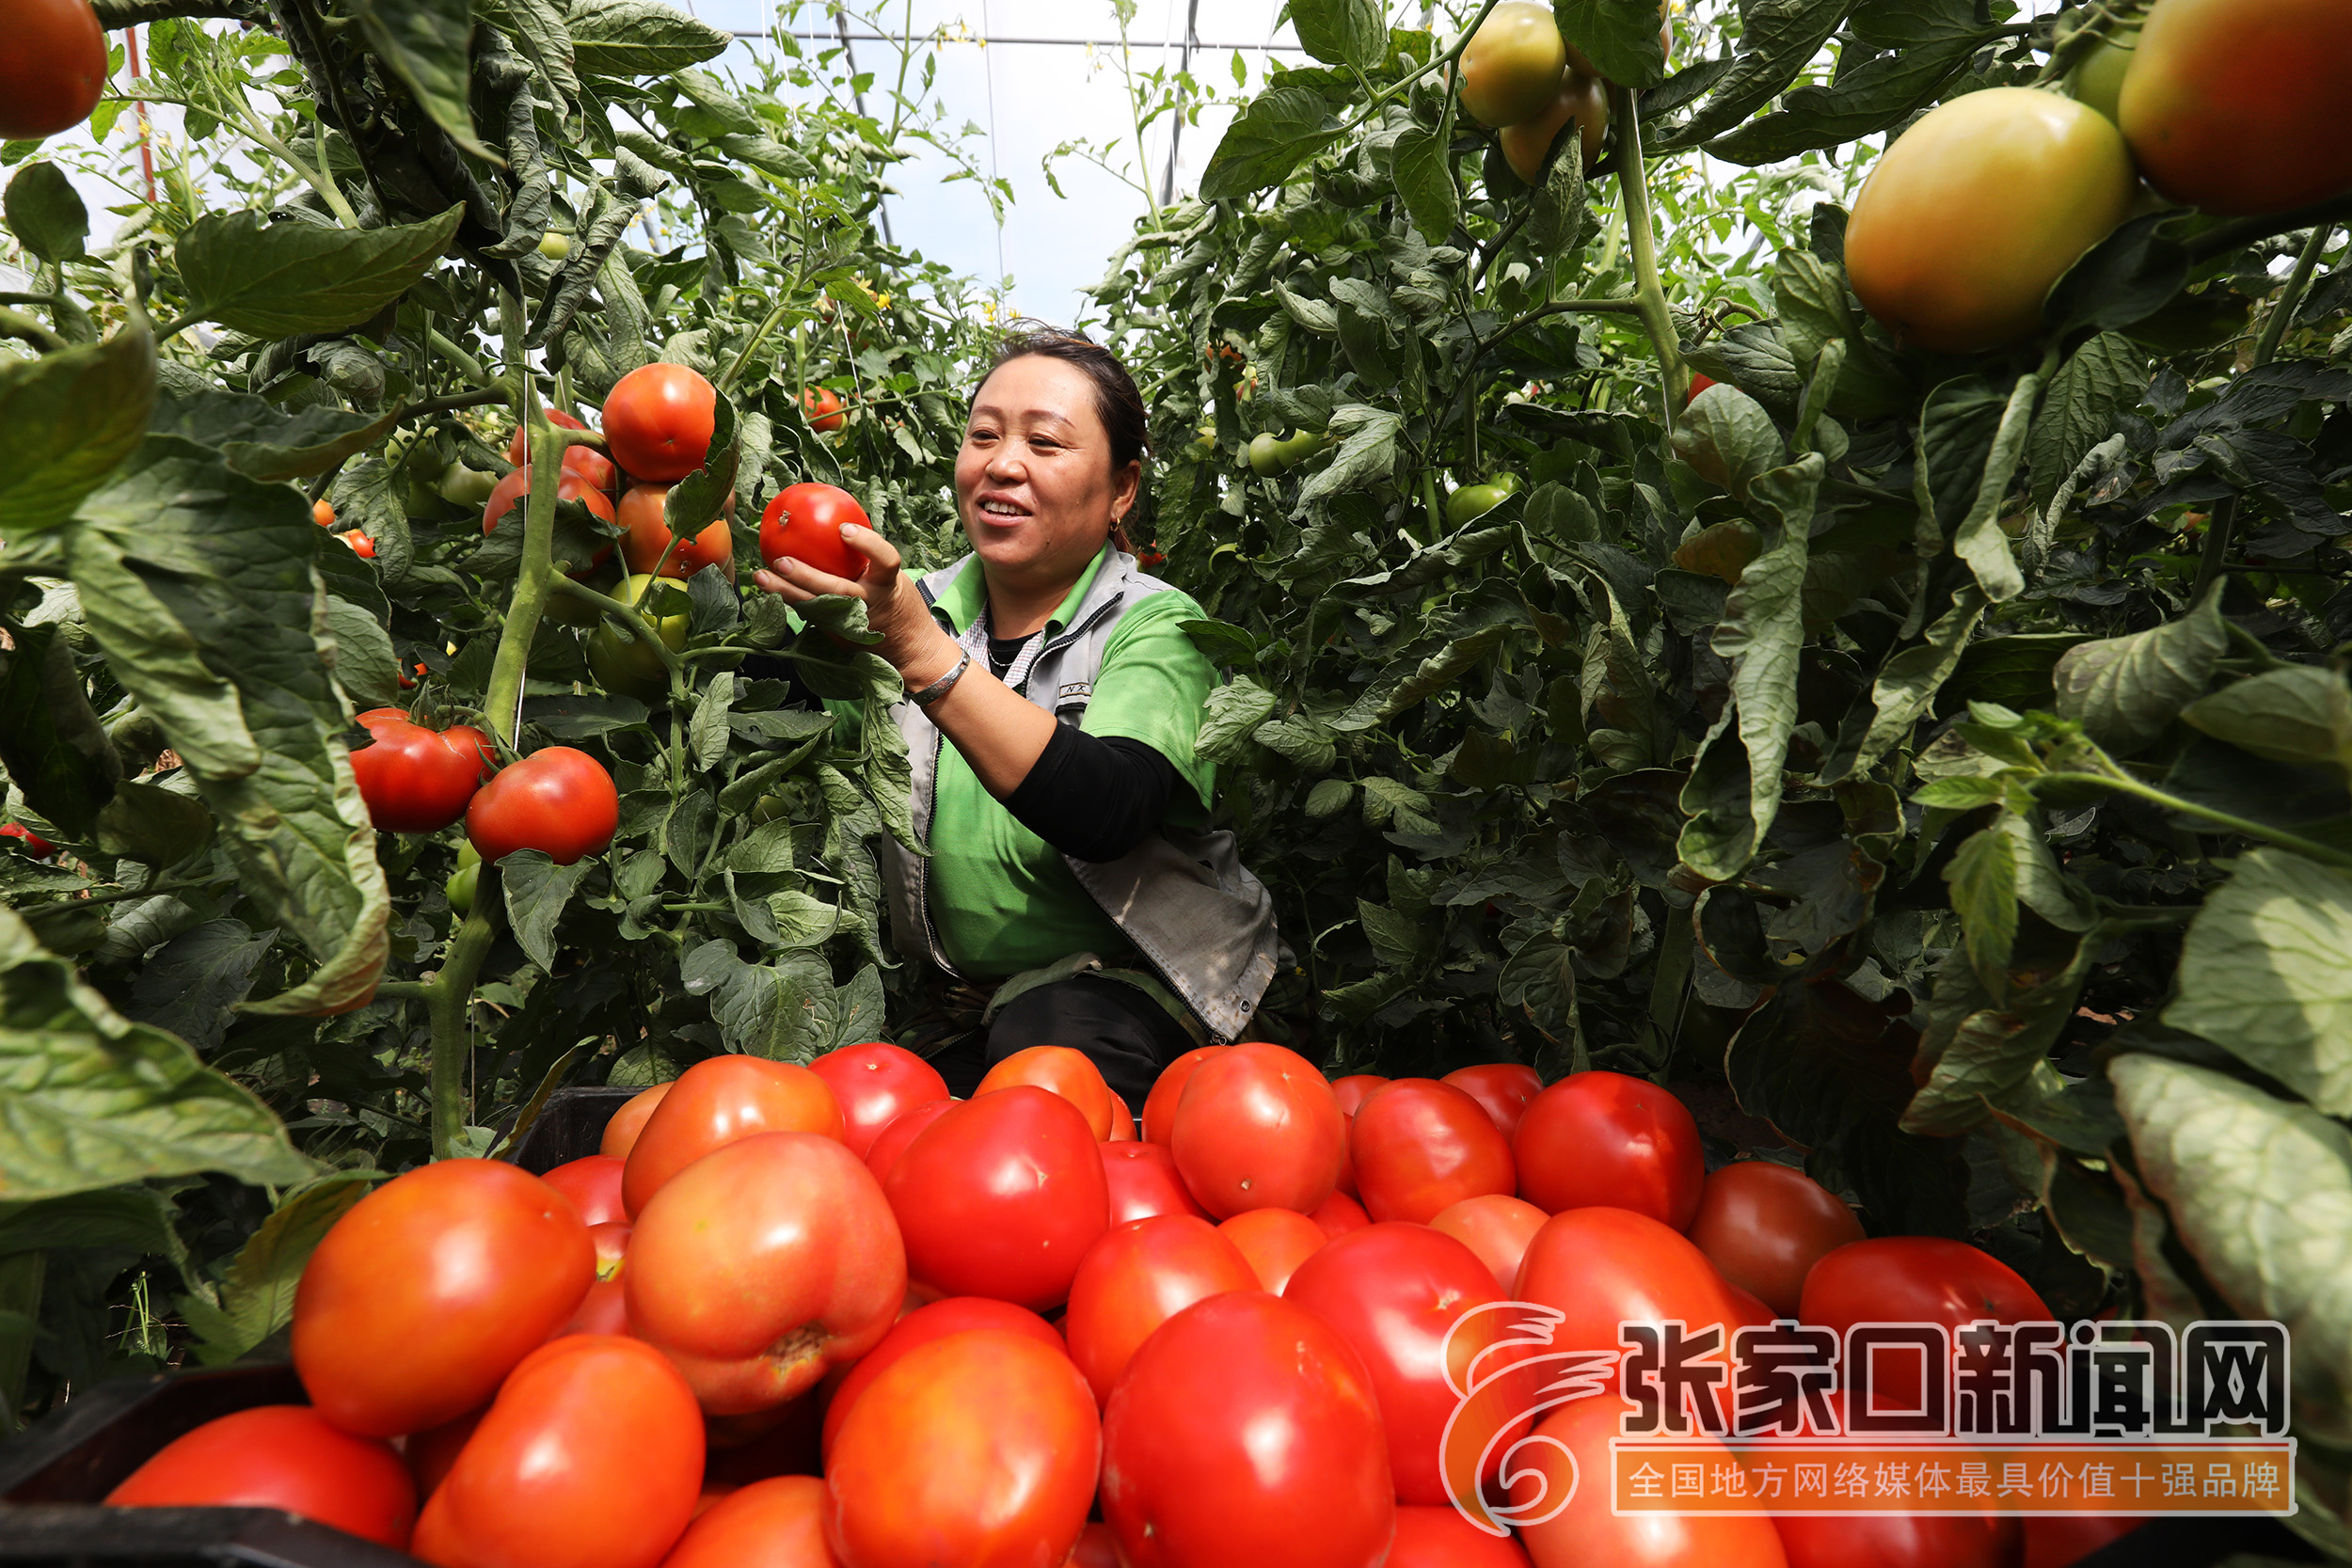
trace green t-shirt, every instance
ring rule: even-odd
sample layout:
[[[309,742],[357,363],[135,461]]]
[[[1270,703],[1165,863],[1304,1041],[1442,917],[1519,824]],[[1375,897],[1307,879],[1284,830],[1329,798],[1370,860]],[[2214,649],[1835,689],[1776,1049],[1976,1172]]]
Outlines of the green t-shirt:
[[[930,839],[930,909],[945,951],[959,971],[977,978],[997,978],[1047,965],[1079,951],[1111,957],[1127,951],[1128,942],[1075,879],[1060,853],[1016,820],[984,787],[952,742],[941,744]],[[1112,632],[1080,728],[1090,736],[1128,737],[1150,745],[1168,760],[1188,790],[1175,791],[1167,816],[1179,827],[1206,827],[1215,767],[1194,753],[1205,701],[1217,683],[1216,671],[1181,626],[1206,616],[1195,600],[1179,591],[1148,594],[1126,610]],[[961,636],[986,607],[985,579],[977,562],[962,572],[936,605]],[[1107,557],[1107,547],[1083,574],[1048,623],[1048,636],[1064,629]]]

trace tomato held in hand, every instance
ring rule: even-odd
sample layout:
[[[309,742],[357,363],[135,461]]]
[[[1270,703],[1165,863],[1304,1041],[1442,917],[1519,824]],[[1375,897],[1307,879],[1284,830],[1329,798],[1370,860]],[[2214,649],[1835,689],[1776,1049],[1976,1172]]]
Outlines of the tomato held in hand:
[[[843,428],[847,418],[841,397],[830,388],[818,387],[806,388],[802,395],[802,405],[812,428],[820,434],[832,434]]]
[[[441,1424],[485,1402],[516,1365],[571,1315],[594,1279],[594,1251],[586,1227],[565,1196],[516,1166],[488,1160],[456,1159],[421,1166],[395,1179],[364,1198],[333,1226],[308,1261],[297,1288],[292,1327],[293,1360],[314,1406],[337,1426],[358,1434],[389,1437]]]
[[[527,467],[515,468],[497,482],[484,509],[484,532],[487,537],[509,512],[524,505],[532,485],[531,469]],[[557,494],[559,501],[578,501],[592,514],[607,522],[615,520],[613,502],[583,474],[567,467],[559,476]],[[599,547],[586,565],[599,564],[611,554],[610,543]],[[520,526],[519,518],[511,526]]]
[[[666,519],[666,500],[674,485],[638,483],[624,494],[617,507],[617,519],[627,531],[619,544],[628,571],[633,574],[652,573],[667,553],[659,576],[684,580],[707,566],[715,565],[733,575],[734,541],[730,524],[735,503],[732,494],[727,497],[722,515],[708,522],[691,539],[671,547],[674,535]]]
[[[1469,1522],[1453,1507],[1398,1506],[1395,1537],[1383,1568],[1531,1568],[1529,1557],[1515,1538],[1490,1536]]]
[[[991,1296],[1042,1311],[1063,1303],[1083,1256],[1108,1227],[1108,1197],[1098,1142],[1084,1117],[1068,1101],[1034,1085],[1017,1085],[951,1107],[918,1133],[891,1169],[883,1185],[905,1239],[910,1272],[916,1279],[956,1294]]]
[[[1440,1466],[1445,1430],[1462,1402],[1455,1386],[1468,1386],[1467,1367],[1479,1351],[1507,1336],[1511,1320],[1503,1314],[1485,1314],[1457,1336],[1448,1354],[1447,1336],[1463,1315],[1480,1305],[1505,1300],[1485,1264],[1462,1243],[1418,1224],[1380,1223],[1333,1241],[1299,1266],[1282,1294],[1338,1330],[1365,1363],[1379,1404],[1397,1498],[1404,1503],[1436,1506],[1451,1502]]]
[[[843,1561],[865,1568],[955,1563],[961,1568],[1015,1568],[1063,1563],[1085,1525],[1101,1462],[1102,1436],[1093,1399],[1069,1358],[1024,1335],[984,1328],[950,1336],[914,1349],[873,1382],[841,1425],[827,1464],[827,1538]]]
[[[1185,1187],[1168,1150],[1159,1144],[1106,1142],[1101,1145],[1109,1201],[1109,1224],[1114,1227],[1132,1221],[1166,1214],[1186,1214],[1204,1219],[1208,1217]]]
[[[1376,1221],[1398,1220],[1424,1224],[1449,1206],[1470,1196],[1513,1192],[1517,1180],[1510,1146],[1486,1109],[1461,1089],[1428,1079],[1403,1079],[1383,1086],[1365,1099],[1353,1120],[1349,1146],[1366,1212]]]
[[[675,1080],[672,1080],[646,1087],[624,1103],[608,1121],[601,1136],[599,1153],[626,1160],[653,1112],[667,1095]]]
[[[1218,1227],[1247,1259],[1263,1289],[1278,1295],[1283,1291],[1298,1267],[1328,1243],[1331,1236],[1312,1219],[1288,1209],[1266,1209],[1247,1212],[1227,1219]]]
[[[701,1414],[679,1373],[651,1346],[619,1336],[573,1336],[549,1343],[516,1367],[446,1477],[426,1504],[411,1549],[437,1568],[656,1568],[689,1525],[700,1490],[707,1448]]]
[[[166,1446],[106,1496],[105,1505],[119,1507],[262,1507],[293,1513],[397,1550],[405,1549],[417,1512],[417,1488],[400,1456],[383,1440],[351,1435],[332,1425],[312,1407],[270,1404],[247,1409],[201,1424]]]
[[[649,1117],[627,1162],[623,1196],[630,1214],[640,1213],[657,1191],[692,1163],[726,1145],[762,1132],[807,1132],[843,1141],[844,1124],[840,1109],[825,1081],[805,1067],[746,1055],[723,1054],[698,1062],[680,1076]]]
[[[1362,1361],[1336,1330],[1295,1304],[1258,1292],[1235,1291],[1202,1300],[1169,1320],[1141,1346],[1114,1389],[1104,1415],[1101,1508],[1133,1568],[1221,1568],[1241,1564],[1282,1564],[1286,1568],[1376,1568],[1391,1545],[1395,1504],[1379,1408]]]
[[[1288,1208],[1304,1213],[1317,1206],[1335,1186],[1347,1145],[1347,1123],[1321,1073],[1296,1053],[1264,1042],[1245,1042],[1203,1062],[1186,1083],[1177,1108],[1170,1148],[1190,1191],[1211,1214],[1221,1219],[1257,1208]]]
[[[1549,1218],[1540,1209],[1519,1198],[1502,1195],[1484,1195],[1455,1203],[1426,1222],[1431,1228],[1461,1242],[1485,1262],[1506,1295],[1514,1289],[1528,1244]]]
[[[2001,1260],[1967,1243],[1937,1237],[1895,1237],[1857,1241],[1821,1257],[1804,1278],[1799,1316],[1806,1325],[1834,1329],[1841,1335],[1856,1323],[1940,1323],[1954,1332],[1981,1318],[2007,1323],[2053,1321],[2050,1311],[2030,1285]],[[1883,1350],[1872,1358],[1870,1408],[1918,1408],[1921,1370],[1916,1353]],[[1844,1377],[1849,1387],[1858,1381],[1851,1365]]]
[[[1070,1047],[1041,1045],[1016,1052],[988,1069],[974,1092],[974,1099],[1017,1085],[1027,1084],[1048,1090],[1070,1101],[1085,1118],[1099,1142],[1107,1139],[1110,1131],[1112,1096],[1099,1069],[1085,1053]]]
[[[944,1096],[940,1099],[917,1104],[893,1117],[874,1138],[865,1157],[877,1180],[885,1182],[899,1158],[919,1133],[950,1109],[962,1102]]]
[[[625,1161],[601,1153],[573,1161],[544,1172],[541,1179],[569,1197],[585,1224],[592,1227],[626,1219],[622,1183]]]
[[[1843,1202],[1797,1169],[1753,1159],[1726,1165],[1707,1177],[1700,1203],[1687,1233],[1732,1283],[1754,1293],[1780,1317],[1797,1317],[1805,1275],[1820,1257],[1865,1236],[1860,1223]]]
[[[1539,1514],[1567,1490],[1565,1508],[1543,1523],[1522,1527],[1520,1540],[1536,1568],[1578,1568],[1600,1563],[1622,1568],[1788,1568],[1772,1520],[1755,1516],[1612,1513],[1610,1440],[1618,1436],[1623,1402],[1608,1397],[1586,1397],[1558,1408],[1534,1428],[1535,1444],[1522,1449],[1516,1465],[1521,1478],[1509,1493],[1512,1505]],[[1690,1441],[1712,1450],[1710,1465],[1732,1465],[1732,1453],[1717,1440],[1695,1433]]]
[[[1528,1107],[1545,1085],[1534,1068],[1518,1063],[1489,1063],[1460,1069],[1444,1075],[1440,1082],[1464,1091],[1486,1110],[1506,1140],[1514,1137]]]
[[[624,1279],[632,1333],[661,1349],[686,1376],[703,1408],[717,1416],[771,1409],[812,1386],[831,1369],[870,1351],[894,1323],[907,1286],[906,1253],[879,1184],[836,1136],[777,1131],[730,1142],[677,1172],[639,1209]],[[683,1087],[663,1107],[678,1104]]]
[[[709,381],[689,367],[659,363],[643,366],[622,377],[608,395],[602,412],[607,444],[619,467],[636,480],[670,484],[698,470],[706,460],[716,422],[716,391]]]
[[[1163,1215],[1132,1222],[1107,1232],[1089,1252],[1073,1282],[1064,1325],[1071,1355],[1101,1403],[1143,1341],[1166,1321],[1193,1303],[1225,1291],[1259,1290],[1258,1276],[1232,1242],[1205,1220],[1187,1215]]]
[[[354,772],[372,824],[381,832],[435,832],[459,818],[495,765],[486,736],[471,726],[456,725],[437,732],[413,722],[404,710],[388,706],[360,713],[354,721],[368,731],[373,742],[350,752]]]
[[[1159,1073],[1147,1097],[1141,1118],[1141,1132],[1145,1141],[1167,1146],[1171,1142],[1176,1109],[1186,1084],[1203,1062],[1231,1048],[1225,1045],[1197,1047],[1180,1055]]]
[[[500,770],[475,795],[466,812],[466,833],[485,862],[495,863],[518,849],[539,849],[559,864],[571,864],[610,846],[618,825],[618,795],[611,776],[596,758],[573,747],[548,747]]]
[[[1521,1196],[1553,1214],[1581,1206],[1610,1206],[1645,1214],[1679,1231],[1687,1227],[1697,1207],[1706,1176],[1698,1132],[1689,1110],[1670,1093],[1644,1080],[1596,1069],[1573,1074],[1547,1087],[1529,1106],[1514,1141]]]
[[[0,0],[0,140],[35,140],[60,133],[87,120],[103,91],[108,75],[108,52],[103,29],[88,0]]]
[[[986,1328],[1026,1337],[1062,1355],[1069,1354],[1063,1337],[1041,1316],[1023,1307],[987,1297],[946,1297],[918,1307],[898,1320],[875,1347],[854,1364],[834,1390],[822,1422],[821,1448],[828,1456],[849,1411],[876,1379],[915,1349],[949,1336]]]
[[[2352,14],[2333,0],[2164,0],[2149,11],[2123,78],[2117,117],[2140,173],[2162,194],[2217,214],[2266,214],[2328,198],[2352,187],[2352,144],[2344,124],[2352,110]]]
[[[791,484],[771,499],[763,513],[760,535],[760,553],[769,569],[775,570],[779,560],[789,557],[826,574],[854,581],[864,574],[868,560],[843,540],[839,531],[844,525],[870,526],[866,512],[847,491],[818,482]]]
[[[808,1067],[833,1092],[844,1117],[844,1140],[852,1152],[865,1160],[880,1133],[901,1113],[915,1105],[948,1098],[944,1079],[930,1064],[908,1050],[888,1042],[869,1042],[841,1047],[816,1057]]]

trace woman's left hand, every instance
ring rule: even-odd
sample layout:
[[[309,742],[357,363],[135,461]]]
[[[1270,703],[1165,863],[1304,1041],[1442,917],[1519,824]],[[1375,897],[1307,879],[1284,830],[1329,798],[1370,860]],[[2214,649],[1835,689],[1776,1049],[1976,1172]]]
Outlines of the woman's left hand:
[[[846,523],[840,531],[843,541],[869,562],[858,579],[843,578],[787,556],[753,574],[755,584],[797,606],[825,594],[859,599],[866,605],[867,626],[883,640],[872,650],[891,663],[910,689],[918,689],[946,673],[962,657],[958,643],[935,622],[914,580],[901,570],[902,558],[895,546],[869,527]]]

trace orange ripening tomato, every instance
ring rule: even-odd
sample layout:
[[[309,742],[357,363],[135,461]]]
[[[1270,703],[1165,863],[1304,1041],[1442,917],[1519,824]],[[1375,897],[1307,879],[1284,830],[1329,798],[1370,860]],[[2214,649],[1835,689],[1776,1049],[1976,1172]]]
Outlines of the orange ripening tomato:
[[[1522,1527],[1519,1539],[1536,1568],[1576,1568],[1601,1563],[1629,1568],[1788,1568],[1772,1521],[1745,1515],[1674,1515],[1645,1513],[1619,1514],[1612,1513],[1610,1440],[1618,1436],[1623,1402],[1603,1396],[1575,1400],[1554,1411],[1534,1429],[1536,1442],[1522,1449],[1515,1466],[1519,1476],[1508,1493],[1512,1506],[1539,1513],[1566,1491],[1566,1506],[1545,1522]],[[1692,1441],[1716,1450],[1715,1465],[1732,1464],[1731,1451],[1715,1439],[1694,1433]]]
[[[1864,1239],[1863,1227],[1846,1204],[1798,1170],[1766,1162],[1750,1160],[1728,1164],[1707,1177],[1700,1203],[1687,1234],[1733,1284],[1754,1293],[1780,1317],[1797,1316],[1804,1279],[1814,1263],[1834,1249]]]
[[[829,1455],[842,1421],[871,1383],[914,1350],[952,1335],[986,1329],[1022,1335],[1062,1354],[1069,1354],[1063,1337],[1040,1315],[1013,1304],[982,1297],[946,1297],[914,1308],[898,1321],[876,1346],[850,1368],[834,1389],[821,1426],[821,1453]]]
[[[1141,1132],[1145,1141],[1162,1145],[1170,1144],[1176,1109],[1186,1085],[1201,1063],[1231,1048],[1224,1045],[1197,1047],[1179,1055],[1160,1072],[1147,1097],[1141,1118]]]
[[[1515,1135],[1529,1105],[1545,1086],[1534,1068],[1518,1063],[1490,1063],[1460,1069],[1444,1075],[1439,1081],[1463,1091],[1485,1108],[1506,1141]]]
[[[685,1376],[704,1410],[723,1417],[771,1409],[810,1388],[834,1366],[853,1361],[877,1344],[894,1323],[907,1286],[905,1251],[880,1186],[866,1166],[834,1135],[771,1131],[727,1143],[680,1170],[639,1209],[623,1278],[631,1332],[662,1350]]]
[[[619,467],[635,480],[672,483],[698,470],[706,460],[716,422],[716,390],[708,380],[689,367],[658,363],[642,366],[622,377],[608,395],[602,410],[606,442]]]
[[[837,1561],[824,1539],[822,1521],[825,1484],[817,1477],[791,1475],[753,1481],[720,1499],[696,1517],[664,1560],[660,1568],[835,1568]]]
[[[323,498],[312,502],[312,515],[314,522],[323,529],[332,530],[337,520],[337,513],[329,500]]]
[[[1699,1202],[1706,1174],[1698,1130],[1688,1109],[1671,1093],[1644,1080],[1599,1069],[1572,1074],[1549,1086],[1530,1103],[1514,1141],[1520,1196],[1551,1213],[1596,1204],[1642,1212],[1679,1231],[1688,1227]]]
[[[2345,126],[2352,114],[2352,11],[2336,0],[2161,0],[2148,13],[2131,55],[2118,104],[2118,119],[2139,172],[2163,195],[2217,214],[2263,214],[2320,201],[2352,187],[2352,142]]]
[[[1401,1079],[1381,1087],[1365,1099],[1353,1120],[1348,1143],[1365,1209],[1375,1221],[1402,1220],[1423,1225],[1452,1204],[1471,1196],[1513,1192],[1518,1180],[1510,1145],[1482,1104],[1459,1088],[1429,1079]]]
[[[111,1507],[255,1507],[283,1510],[398,1550],[405,1549],[417,1513],[417,1489],[401,1457],[383,1440],[352,1435],[332,1425],[314,1409],[297,1404],[251,1407],[204,1423],[167,1444],[105,1497]]]
[[[825,1082],[841,1108],[845,1123],[844,1140],[852,1152],[865,1159],[880,1134],[898,1115],[915,1105],[948,1098],[944,1080],[934,1067],[912,1052],[888,1042],[868,1042],[842,1047],[817,1056],[808,1069]]]
[[[541,1179],[569,1197],[585,1224],[592,1227],[628,1218],[622,1198],[622,1177],[626,1162],[612,1156],[598,1154],[569,1162],[543,1173]]]
[[[108,53],[103,31],[88,0],[0,0],[0,140],[35,140],[60,133],[87,120],[103,92],[108,74]]]
[[[1562,74],[1554,100],[1530,119],[1502,129],[1498,140],[1514,173],[1527,185],[1541,185],[1553,146],[1571,120],[1576,122],[1576,139],[1583,171],[1590,172],[1601,157],[1609,119],[1608,86],[1603,80],[1569,70]]]
[[[1187,1191],[1168,1149],[1159,1144],[1106,1142],[1101,1145],[1109,1201],[1109,1220],[1112,1227],[1160,1214],[1186,1214],[1204,1219],[1208,1217]]]
[[[297,1286],[291,1334],[294,1364],[314,1406],[335,1425],[358,1434],[389,1437],[438,1425],[484,1403],[515,1368],[573,1313],[594,1278],[595,1253],[585,1226],[564,1195],[516,1166],[487,1160],[456,1158],[412,1169],[369,1195],[336,1223],[309,1259]]]
[[[1327,1232],[1312,1219],[1288,1209],[1265,1209],[1244,1212],[1223,1221],[1218,1227],[1248,1261],[1263,1289],[1278,1295],[1283,1291],[1298,1267],[1331,1240]]]
[[[1081,1114],[1065,1099],[1032,1085],[1018,1085],[951,1105],[914,1137],[891,1167],[883,1186],[904,1237],[911,1275],[948,1293],[991,1296],[1043,1312],[1064,1302],[1082,1258],[1108,1227],[1108,1193],[1098,1142]]]
[[[990,1069],[974,1091],[974,1099],[1023,1083],[1045,1089],[1070,1101],[1083,1116],[1099,1142],[1106,1140],[1110,1131],[1112,1095],[1098,1067],[1083,1053],[1070,1047],[1039,1045],[1014,1053]]]
[[[604,1128],[599,1149],[601,1154],[626,1160],[654,1110],[666,1096],[675,1080],[671,1080],[646,1087],[617,1109]]]
[[[759,1133],[785,1132],[816,1133],[842,1143],[845,1126],[840,1108],[826,1082],[805,1067],[740,1054],[722,1054],[695,1064],[681,1074],[647,1119],[627,1161],[623,1181],[623,1198],[631,1215],[640,1213],[658,1190],[693,1162],[732,1142]]]
[[[1549,7],[1520,0],[1504,0],[1488,13],[1461,53],[1461,104],[1476,121],[1492,128],[1511,126],[1539,114],[1553,98],[1569,64],[1568,51]]]
[[[843,428],[847,418],[842,399],[830,388],[818,387],[806,388],[802,395],[802,405],[812,428],[820,434],[832,434]]]
[[[1463,1243],[1486,1264],[1505,1294],[1513,1290],[1528,1245],[1549,1217],[1533,1204],[1507,1195],[1481,1195],[1455,1203],[1427,1221],[1431,1228]]]
[[[674,486],[643,483],[633,485],[620,498],[616,518],[627,531],[619,543],[628,572],[648,575],[661,562],[661,577],[683,579],[713,564],[733,575],[734,543],[730,520],[734,511],[734,496],[727,496],[722,515],[707,524],[691,539],[671,549],[674,535],[666,521],[666,499]]]
[[[423,1510],[410,1549],[436,1568],[656,1568],[686,1528],[700,1492],[707,1446],[701,1415],[680,1374],[653,1348],[630,1338],[583,1335],[555,1339],[516,1369]]]
[[[1198,1202],[1218,1219],[1267,1206],[1311,1212],[1335,1187],[1346,1151],[1348,1124],[1323,1075],[1300,1055],[1274,1044],[1245,1041],[1201,1063],[1186,1083],[1178,1104],[1170,1144],[1179,1169]]]
[[[1204,1219],[1187,1215],[1162,1215],[1131,1222],[1107,1232],[1088,1253],[1073,1280],[1064,1324],[1071,1355],[1101,1403],[1141,1343],[1167,1320],[1195,1302],[1224,1291],[1259,1290],[1259,1278],[1233,1243]]]
[[[842,539],[840,530],[847,525],[870,527],[866,514],[851,495],[837,486],[813,482],[790,485],[771,499],[764,510],[760,533],[760,551],[764,563],[772,571],[780,560],[788,557],[819,571],[853,581],[862,577],[869,562]]]
[[[827,1463],[827,1536],[837,1556],[860,1568],[938,1563],[968,1568],[1018,1568],[1064,1562],[1086,1523],[1101,1464],[1102,1435],[1093,1398],[1070,1358],[1025,1335],[978,1328],[917,1347],[874,1381],[843,1420]]]

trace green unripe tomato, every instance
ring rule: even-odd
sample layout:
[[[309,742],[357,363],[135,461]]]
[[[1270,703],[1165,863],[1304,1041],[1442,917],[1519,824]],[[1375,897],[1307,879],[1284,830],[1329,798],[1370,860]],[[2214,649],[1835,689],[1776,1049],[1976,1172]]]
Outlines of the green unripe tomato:
[[[2069,95],[2114,122],[2119,119],[2119,104],[2124,77],[2134,57],[2138,35],[2137,28],[2116,32],[2093,45],[2070,71],[2067,81]]]
[[[469,467],[460,459],[453,459],[441,474],[438,489],[443,499],[469,510],[478,510],[486,504],[497,483],[497,476]]]
[[[572,247],[570,237],[553,230],[544,232],[537,245],[538,254],[548,260],[561,261],[569,256]]]
[[[1461,527],[1492,510],[1521,488],[1516,474],[1505,472],[1491,477],[1486,483],[1466,486],[1453,493],[1446,503],[1446,516],[1449,527]]]
[[[755,824],[764,824],[785,817],[789,814],[792,804],[791,798],[784,793],[765,795],[754,805],[752,816]]]
[[[1275,449],[1282,468],[1287,470],[1299,465],[1327,448],[1337,444],[1337,437],[1312,431],[1298,431],[1277,442]]]
[[[1274,477],[1279,474],[1285,466],[1280,458],[1279,438],[1270,434],[1263,433],[1251,437],[1247,450],[1248,460],[1253,473],[1261,477]]]
[[[609,692],[634,697],[650,704],[665,698],[670,688],[667,670],[659,654],[641,640],[628,638],[608,622],[589,637],[586,660],[600,685]],[[677,584],[669,579],[641,575],[629,577],[612,595],[636,606],[659,584],[660,594],[649,608],[657,634],[673,652],[684,650],[691,618],[686,596]]]
[[[460,922],[469,915],[477,889],[480,872],[480,856],[469,841],[461,843],[456,870],[445,880],[445,893],[453,914]]]

